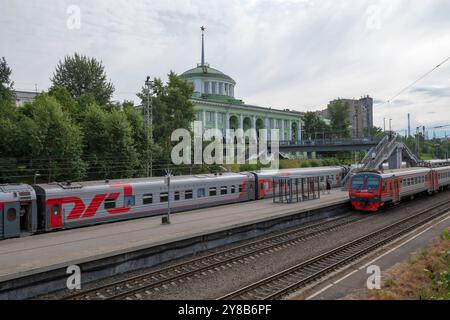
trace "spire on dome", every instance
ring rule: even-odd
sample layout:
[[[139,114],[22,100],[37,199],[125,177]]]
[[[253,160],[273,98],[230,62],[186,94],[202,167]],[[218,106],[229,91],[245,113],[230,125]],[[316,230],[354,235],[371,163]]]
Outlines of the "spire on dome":
[[[202,44],[201,61],[201,66],[205,66],[205,60],[204,43],[204,35],[205,27],[203,26],[201,26],[202,36]]]

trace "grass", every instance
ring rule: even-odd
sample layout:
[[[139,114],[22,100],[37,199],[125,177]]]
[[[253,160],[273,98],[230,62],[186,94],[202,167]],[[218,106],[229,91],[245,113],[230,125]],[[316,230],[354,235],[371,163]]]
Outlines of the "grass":
[[[450,230],[445,228],[439,240],[428,248],[415,255],[411,258],[409,263],[401,264],[387,271],[388,278],[385,280],[381,290],[370,291],[368,295],[368,299],[406,299],[429,300],[450,300]]]

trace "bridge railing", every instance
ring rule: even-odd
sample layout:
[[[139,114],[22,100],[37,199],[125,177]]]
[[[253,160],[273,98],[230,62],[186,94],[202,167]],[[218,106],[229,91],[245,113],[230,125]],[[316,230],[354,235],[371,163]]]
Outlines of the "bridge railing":
[[[354,139],[317,139],[313,140],[291,141],[286,141],[280,140],[279,143],[280,146],[311,146],[332,145],[339,145],[366,144],[371,145],[376,143],[377,145],[381,140],[377,138],[356,138]]]

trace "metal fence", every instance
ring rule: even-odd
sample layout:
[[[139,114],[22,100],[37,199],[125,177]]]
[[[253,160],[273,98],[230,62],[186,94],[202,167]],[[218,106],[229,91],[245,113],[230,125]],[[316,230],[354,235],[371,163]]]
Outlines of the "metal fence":
[[[295,178],[285,177],[274,177],[273,180],[273,203],[295,203],[302,202],[310,200],[320,199],[320,177]]]

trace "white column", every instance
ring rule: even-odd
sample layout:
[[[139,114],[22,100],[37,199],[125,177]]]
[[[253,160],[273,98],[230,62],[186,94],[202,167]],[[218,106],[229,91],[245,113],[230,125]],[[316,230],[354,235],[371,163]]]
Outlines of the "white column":
[[[229,141],[228,132],[227,132],[230,128],[230,116],[229,112],[226,112],[225,127],[225,131],[226,143],[230,142]]]
[[[204,109],[202,112],[202,117],[203,129],[205,129],[206,125],[206,112]]]
[[[216,110],[215,115],[215,129],[218,129],[219,128],[218,123],[218,113]]]
[[[298,138],[298,143],[301,143],[302,141],[302,122],[300,119],[299,123],[298,136],[297,140]]]
[[[285,140],[285,121],[283,118],[281,121],[281,129],[280,140],[283,141]]]
[[[208,84],[208,88],[209,94],[212,94],[212,81],[209,81]]]
[[[252,116],[252,128],[256,130],[256,116]]]
[[[266,141],[267,140],[271,139],[270,138],[270,124],[269,119],[267,116],[265,119],[265,127],[267,131]]]
[[[239,114],[239,129],[244,129],[243,122],[243,115],[241,114]]]
[[[288,134],[289,135],[287,140],[290,141],[292,141],[292,120],[289,120],[288,125],[289,123]]]

